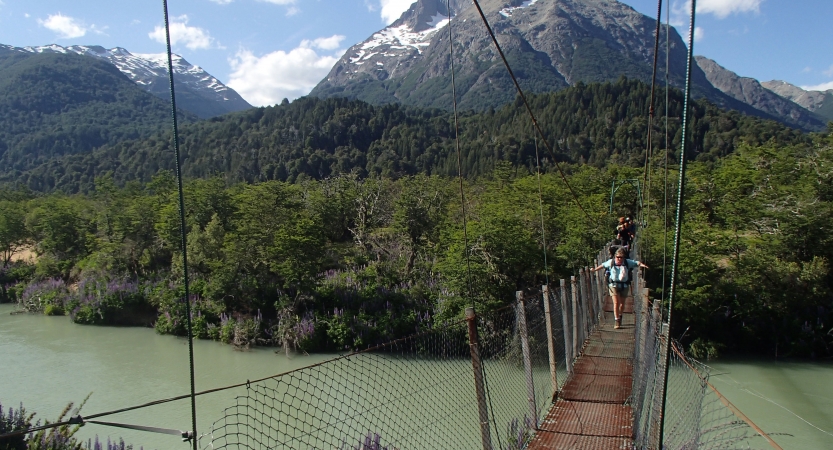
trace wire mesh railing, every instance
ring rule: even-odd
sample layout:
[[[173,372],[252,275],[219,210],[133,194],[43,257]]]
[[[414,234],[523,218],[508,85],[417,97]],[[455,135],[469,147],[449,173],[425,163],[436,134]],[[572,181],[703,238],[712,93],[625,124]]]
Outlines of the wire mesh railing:
[[[546,417],[557,394],[575,375],[573,369],[585,348],[585,342],[610,315],[604,315],[607,286],[603,273],[584,268],[568,280],[559,280],[558,284],[519,292],[510,307],[478,314],[467,310],[467,319],[435,326],[429,330],[379,346],[253,382],[213,390],[233,393],[233,402],[198,440],[200,449],[245,449],[316,448],[365,450],[402,449],[523,449]],[[708,368],[689,358],[673,345],[668,370],[668,396],[663,405],[664,353],[669,336],[659,301],[651,301],[642,276],[636,268],[632,284],[634,321],[633,384],[628,402],[633,410],[633,449],[690,449],[779,447],[708,384]],[[665,414],[665,442],[660,443],[659,423]],[[609,247],[598,253],[597,264],[609,259]],[[638,259],[638,246],[630,256]]]
[[[597,324],[603,304],[600,280],[596,273],[583,269],[577,276],[555,288],[545,287],[527,292],[519,291],[513,306],[477,315],[473,322],[476,329],[473,342],[467,334],[467,321],[446,324],[435,329],[238,388],[233,403],[199,440],[200,447],[207,449],[239,448],[248,449],[276,448],[405,449],[523,448],[549,410],[554,394],[565,382],[584,341]],[[480,419],[484,409],[486,424]]]
[[[664,314],[660,300],[651,300],[647,289],[634,288],[635,346],[633,365],[634,374],[631,401],[634,413],[633,422],[634,449],[727,449],[780,448],[772,439],[732,405],[708,381],[709,374],[708,367],[685,355],[676,343],[669,339],[667,323],[663,321]],[[664,404],[665,351],[669,351],[667,380],[668,388]],[[641,273],[634,281],[635,286],[645,286]],[[664,433],[660,433],[659,427],[664,414]]]

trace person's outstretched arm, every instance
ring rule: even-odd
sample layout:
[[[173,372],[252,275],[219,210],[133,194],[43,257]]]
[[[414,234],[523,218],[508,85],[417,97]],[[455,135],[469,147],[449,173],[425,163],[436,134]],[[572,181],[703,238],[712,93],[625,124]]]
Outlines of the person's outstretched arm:
[[[600,270],[605,267],[605,263],[606,264],[612,260],[609,260],[601,264],[596,267],[595,267],[590,270],[594,272]]]
[[[627,260],[631,263],[635,263],[636,267],[638,267],[648,269],[649,267],[641,262],[640,261],[632,260]]]

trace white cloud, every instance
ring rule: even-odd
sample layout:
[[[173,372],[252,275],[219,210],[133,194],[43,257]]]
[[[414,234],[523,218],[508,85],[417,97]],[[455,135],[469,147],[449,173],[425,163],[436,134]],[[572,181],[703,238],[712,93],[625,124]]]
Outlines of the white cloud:
[[[732,14],[749,13],[760,13],[760,6],[764,0],[697,0],[697,14],[712,14],[721,20]],[[674,1],[671,6],[671,24],[679,30],[683,25],[688,26],[690,20],[691,0],[686,0],[683,2]],[[702,33],[702,30],[699,31],[695,30],[695,41],[702,37],[697,33]],[[744,29],[742,33],[746,33],[749,29]]]
[[[305,48],[311,48],[315,47],[324,50],[334,50],[339,48],[340,44],[346,37],[342,35],[334,35],[329,37],[323,38],[318,38],[311,41],[309,40],[302,40],[300,47]]]
[[[829,68],[824,71],[823,70],[823,74],[829,77],[833,77],[833,63]]]
[[[183,44],[189,49],[194,50],[211,48],[215,40],[203,28],[188,26],[188,17],[184,15],[173,19],[169,22],[171,41],[171,45]],[[153,31],[148,34],[151,39],[162,44],[166,44],[165,26],[156,26]]]
[[[379,0],[381,5],[381,18],[386,25],[391,23],[398,19],[416,0]]]
[[[293,16],[301,12],[300,7],[295,6],[299,0],[255,0],[263,3],[269,3],[282,6],[287,6],[286,12],[286,16],[289,17]],[[229,3],[234,0],[211,0],[213,1],[224,2]]]
[[[250,50],[242,49],[229,61],[232,71],[228,85],[254,106],[263,106],[277,104],[284,98],[292,100],[309,93],[316,84],[327,75],[342,53],[327,55],[320,55],[311,47],[315,46],[322,49],[336,41],[341,42],[342,36],[335,36],[328,38],[322,38],[311,41],[305,41],[298,47],[288,52],[276,51],[257,58]]]
[[[705,33],[703,28],[695,26],[694,35],[694,41],[697,42],[701,41],[703,38]]]
[[[38,19],[38,23],[42,26],[58,34],[58,38],[69,39],[82,37],[93,27],[88,27],[82,22],[74,18],[57,13],[57,14],[48,16],[47,20]]]
[[[818,85],[808,86],[801,86],[802,89],[809,91],[824,91],[833,89],[833,81],[829,81],[831,82],[823,83]]]
[[[211,1],[218,4],[224,5],[232,3],[235,0],[209,0]]]
[[[707,14],[711,13],[720,19],[725,18],[732,14],[753,12],[756,13],[760,12],[760,6],[763,0],[697,0],[697,12]],[[690,3],[687,1],[687,10],[690,10]]]
[[[802,73],[808,73],[812,71],[812,67],[808,66],[806,66],[802,71]]]

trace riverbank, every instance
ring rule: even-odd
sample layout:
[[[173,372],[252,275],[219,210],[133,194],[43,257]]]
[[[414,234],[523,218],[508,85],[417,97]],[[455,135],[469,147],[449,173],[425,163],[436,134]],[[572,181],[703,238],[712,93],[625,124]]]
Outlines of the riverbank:
[[[733,358],[708,363],[713,369],[710,381],[719,391],[786,450],[833,449],[833,363],[800,361],[768,360],[745,358]]]

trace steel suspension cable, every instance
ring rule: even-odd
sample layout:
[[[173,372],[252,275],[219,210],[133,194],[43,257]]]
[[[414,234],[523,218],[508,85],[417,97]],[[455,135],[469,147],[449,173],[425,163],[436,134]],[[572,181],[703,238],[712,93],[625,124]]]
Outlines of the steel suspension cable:
[[[659,48],[662,5],[663,0],[658,0],[657,7],[657,18],[656,22],[654,50],[652,69],[651,87],[649,101],[649,110],[647,136],[647,142],[643,180],[643,196],[648,197],[643,201],[639,201],[643,208],[640,212],[643,224],[645,223],[647,214],[646,209],[650,210],[651,167],[651,160],[653,156],[653,142],[652,138],[653,122],[655,112],[654,103],[656,87],[656,79],[658,63],[658,52]],[[645,250],[648,249],[646,245]]]
[[[464,188],[464,183],[462,171],[462,160],[459,133],[459,124],[458,107],[457,103],[454,61],[452,23],[452,13],[450,5],[450,0],[446,0],[446,4],[449,22],[448,24],[449,48],[449,53],[451,76],[453,108],[455,131],[455,140],[457,156],[458,175],[461,199],[461,207],[463,218],[463,224],[465,257],[467,272],[467,281],[469,293],[472,303],[472,310],[476,313],[476,304],[472,282],[469,245],[468,240],[466,200]],[[490,390],[488,387],[488,379],[485,364],[481,363],[480,368],[481,375],[486,387],[485,391],[488,399],[492,421],[496,431],[498,429],[490,394]],[[497,433],[499,448],[503,447],[501,442],[500,433]]]
[[[183,266],[184,300],[186,316],[189,357],[190,395],[151,402],[139,406],[88,416],[87,419],[103,416],[186,398],[191,398],[191,415],[192,429],[189,436],[194,450],[198,449],[197,436],[195,379],[194,372],[193,330],[191,315],[188,273],[186,227],[180,151],[178,137],[178,128],[175,89],[174,84],[169,20],[167,0],[163,0],[164,23],[165,27],[169,85],[171,97],[172,135],[174,149],[180,219],[179,224],[181,239]],[[79,415],[70,420],[44,425],[5,434],[0,437],[9,437],[67,425],[80,425],[85,422]],[[89,422],[103,425],[118,426],[156,432],[173,432],[173,430],[135,425],[117,424],[106,422]],[[185,438],[188,434],[177,431]]]
[[[549,286],[548,271],[547,246],[546,243],[545,226],[543,208],[542,187],[539,152],[537,141],[537,136],[533,136],[535,144],[536,163],[536,167],[538,186],[538,191],[539,207],[541,226],[541,237],[542,241],[543,257],[545,280],[545,284]]]
[[[450,62],[454,123],[456,151],[457,155],[457,163],[463,225],[463,229],[465,256],[469,295],[472,301],[472,308],[476,310],[476,304],[473,290],[470,261],[469,243],[467,229],[467,217],[466,200],[464,188],[464,181],[462,171],[462,160],[459,133],[459,123],[458,108],[456,94],[455,72],[453,56],[452,14],[450,4],[450,0],[446,0],[446,4],[449,22],[448,27]]]
[[[533,125],[541,138],[556,167],[559,172],[562,179],[567,187],[579,209],[584,213],[588,220],[593,221],[591,217],[582,206],[574,190],[567,180],[553,150],[544,135],[516,77],[509,64],[502,49],[497,40],[492,28],[489,23],[480,5],[478,0],[472,0],[475,5],[482,20],[506,68],[527,111],[531,118]]]
[[[668,156],[670,148],[669,137],[669,127],[670,73],[670,59],[669,55],[670,47],[670,0],[668,0],[669,3],[666,9],[666,60],[665,83],[665,120],[664,175],[664,186],[663,190],[664,196],[663,219],[663,264],[662,279],[661,304],[664,304],[666,293],[666,273],[668,249],[668,160]]]
[[[690,80],[693,56],[693,46],[695,27],[695,20],[696,0],[691,0],[690,21],[687,55],[687,63],[683,111],[681,128],[682,132],[680,152],[679,174],[676,211],[675,233],[668,305],[668,328],[664,345],[665,355],[663,393],[662,397],[663,411],[665,410],[668,389],[667,384],[668,380],[670,353],[670,333],[672,321],[673,303],[675,294],[676,280],[678,272],[679,247],[680,241],[681,227],[683,216],[686,157],[688,104],[690,95]],[[664,433],[665,412],[660,417],[660,448],[662,448]]]
[[[180,226],[183,266],[184,299],[187,324],[191,402],[192,436],[193,449],[197,450],[197,428],[195,394],[193,335],[190,302],[188,267],[187,256],[187,241],[184,199],[182,179],[181,162],[179,145],[175,89],[174,85],[171,44],[168,10],[167,0],[163,0],[164,19],[166,38],[169,83],[170,87],[173,134],[173,141],[175,157],[175,164],[178,189],[180,220]]]

